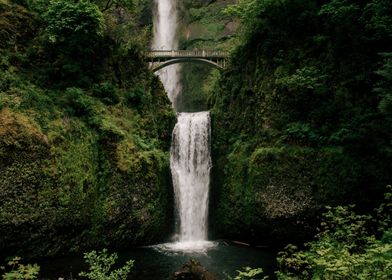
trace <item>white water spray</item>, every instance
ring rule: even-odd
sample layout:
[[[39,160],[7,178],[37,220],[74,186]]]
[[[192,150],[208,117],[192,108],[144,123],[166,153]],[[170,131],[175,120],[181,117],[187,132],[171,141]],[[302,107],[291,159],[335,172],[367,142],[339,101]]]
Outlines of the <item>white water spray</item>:
[[[177,7],[177,0],[155,0],[156,9],[154,9],[154,36],[152,46],[152,50],[174,50],[178,49],[178,45],[177,30],[178,26]],[[158,74],[168,94],[169,99],[172,103],[174,108],[176,108],[176,100],[178,95],[181,90],[180,78],[180,66],[177,64],[166,67],[158,72]]]

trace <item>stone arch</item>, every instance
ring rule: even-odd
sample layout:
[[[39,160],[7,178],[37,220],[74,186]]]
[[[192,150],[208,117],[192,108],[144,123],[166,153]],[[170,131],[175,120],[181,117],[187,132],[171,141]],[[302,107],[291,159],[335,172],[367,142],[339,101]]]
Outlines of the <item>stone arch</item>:
[[[221,70],[224,69],[223,60],[221,61],[215,61],[207,59],[199,58],[175,58],[159,63],[161,64],[156,65],[152,65],[152,71],[155,72],[160,70],[170,65],[189,62],[192,63],[200,63],[207,64],[211,66]]]

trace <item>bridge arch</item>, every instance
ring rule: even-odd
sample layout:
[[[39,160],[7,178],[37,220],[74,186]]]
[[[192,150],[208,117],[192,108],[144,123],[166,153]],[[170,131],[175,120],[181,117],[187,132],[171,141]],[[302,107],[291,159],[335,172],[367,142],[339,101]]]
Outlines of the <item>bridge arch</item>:
[[[147,55],[148,61],[150,64],[150,69],[155,72],[163,68],[173,64],[189,62],[194,63],[203,63],[218,69],[224,69],[226,65],[225,66],[227,55],[227,53],[221,51],[207,50],[151,50]]]
[[[200,58],[175,58],[163,62],[157,65],[153,65],[151,69],[154,72],[158,71],[166,67],[174,64],[183,63],[200,63],[209,65],[215,68],[220,70],[224,69],[224,65],[225,64],[214,61],[206,59]]]

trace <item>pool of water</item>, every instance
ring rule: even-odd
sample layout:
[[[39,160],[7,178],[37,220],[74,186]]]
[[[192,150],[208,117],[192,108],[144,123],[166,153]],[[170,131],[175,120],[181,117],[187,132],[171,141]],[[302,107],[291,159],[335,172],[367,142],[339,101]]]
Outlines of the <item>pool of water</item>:
[[[173,279],[173,273],[181,268],[183,264],[187,262],[192,258],[196,259],[208,270],[223,278],[228,274],[232,276],[236,275],[236,270],[247,266],[255,268],[260,266],[268,275],[272,276],[276,266],[276,252],[267,248],[253,248],[244,246],[230,245],[224,242],[216,242],[213,246],[209,246],[206,250],[191,252],[190,250],[181,252],[175,250],[170,246],[165,245],[137,248],[130,251],[120,252],[118,261],[120,264],[130,259],[135,260],[130,279],[151,280],[166,280]],[[82,257],[69,257],[43,261],[38,264],[41,266],[41,279],[57,279],[62,276],[65,279],[76,279],[79,272],[87,269]]]

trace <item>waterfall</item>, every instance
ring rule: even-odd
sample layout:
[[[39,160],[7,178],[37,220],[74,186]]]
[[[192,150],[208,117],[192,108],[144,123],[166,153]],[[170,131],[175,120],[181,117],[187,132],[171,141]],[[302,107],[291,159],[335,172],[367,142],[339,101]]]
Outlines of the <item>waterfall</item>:
[[[177,113],[178,120],[173,132],[170,160],[179,228],[175,242],[156,246],[157,249],[180,251],[202,251],[215,246],[215,243],[207,241],[207,229],[208,203],[211,161],[209,144],[210,136],[210,112],[199,112],[197,113]],[[177,29],[177,0],[155,0],[154,25],[154,39],[152,45],[153,50],[172,50],[178,48]],[[175,109],[177,97],[182,88],[179,79],[180,66],[176,65],[171,65],[159,71],[158,74]]]
[[[182,113],[178,114],[178,120],[173,132],[173,137],[171,151],[171,160],[170,164],[173,178],[173,183],[176,200],[176,210],[177,208],[180,223],[179,234],[179,242],[203,241],[207,239],[208,196],[209,190],[211,161],[209,145],[210,131],[210,117],[209,112],[200,112],[196,113]]]
[[[155,0],[155,5],[153,23],[154,21],[153,37],[152,50],[173,50],[178,49],[178,45],[177,30],[178,26],[177,7],[177,0]],[[181,87],[179,75],[181,70],[179,65],[175,64],[158,71],[158,74],[168,94],[168,96],[174,108],[176,108],[176,100],[178,95],[181,90]]]

